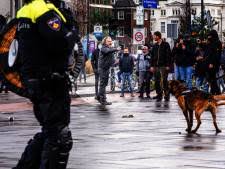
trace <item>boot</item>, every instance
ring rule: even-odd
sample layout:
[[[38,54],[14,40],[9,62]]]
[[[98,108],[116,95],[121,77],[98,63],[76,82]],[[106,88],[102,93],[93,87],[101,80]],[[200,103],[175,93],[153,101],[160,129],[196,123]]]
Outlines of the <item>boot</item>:
[[[100,97],[99,103],[100,101],[101,105],[111,105],[113,103],[109,102],[108,101],[107,103],[106,98]]]
[[[140,93],[140,95],[138,97],[142,99],[143,97],[143,93]]]

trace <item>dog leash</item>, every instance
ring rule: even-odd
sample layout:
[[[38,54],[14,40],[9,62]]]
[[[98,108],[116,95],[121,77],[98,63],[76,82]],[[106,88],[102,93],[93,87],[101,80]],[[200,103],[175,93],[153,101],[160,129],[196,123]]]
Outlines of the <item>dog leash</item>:
[[[216,81],[217,80],[221,78],[225,77],[225,74],[222,75],[218,77],[216,77]]]

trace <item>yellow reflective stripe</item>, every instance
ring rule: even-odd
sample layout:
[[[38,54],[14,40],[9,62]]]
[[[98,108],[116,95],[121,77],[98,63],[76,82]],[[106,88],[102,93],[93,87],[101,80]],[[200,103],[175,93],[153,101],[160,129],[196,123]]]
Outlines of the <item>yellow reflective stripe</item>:
[[[51,10],[52,10],[56,11],[59,16],[61,17],[64,22],[66,22],[66,20],[64,16],[62,14],[52,3],[48,3],[46,4],[44,0],[35,0],[21,8],[17,13],[17,18],[29,18],[34,23],[36,23],[36,20],[45,13]]]
[[[48,3],[47,6],[50,10],[55,10],[57,13],[65,23],[66,21],[66,20],[62,13],[51,3]]]

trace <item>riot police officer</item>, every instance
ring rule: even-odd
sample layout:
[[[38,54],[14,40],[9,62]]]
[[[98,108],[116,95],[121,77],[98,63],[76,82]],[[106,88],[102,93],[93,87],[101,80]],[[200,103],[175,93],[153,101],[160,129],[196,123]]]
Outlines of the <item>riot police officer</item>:
[[[79,38],[76,30],[70,17],[59,10],[60,4],[60,0],[53,0],[49,1],[45,0],[25,0],[25,4],[17,13],[18,24],[17,37],[19,44],[19,56],[22,62],[22,66],[20,70],[24,87],[27,89],[30,99],[33,103],[33,108],[35,116],[42,127],[41,132],[37,133],[29,142],[24,152],[15,169],[66,169],[70,151],[73,143],[72,139],[71,132],[68,126],[70,122],[70,99],[69,92],[70,86],[67,74],[68,61],[75,43],[79,42]],[[75,68],[76,77],[79,73],[80,65]],[[81,59],[78,63],[82,63]]]

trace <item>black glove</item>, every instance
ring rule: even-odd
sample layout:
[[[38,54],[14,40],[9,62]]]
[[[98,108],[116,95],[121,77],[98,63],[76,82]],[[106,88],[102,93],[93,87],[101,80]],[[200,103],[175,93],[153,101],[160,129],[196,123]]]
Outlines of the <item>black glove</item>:
[[[134,72],[136,73],[136,76],[139,76],[139,71]]]

